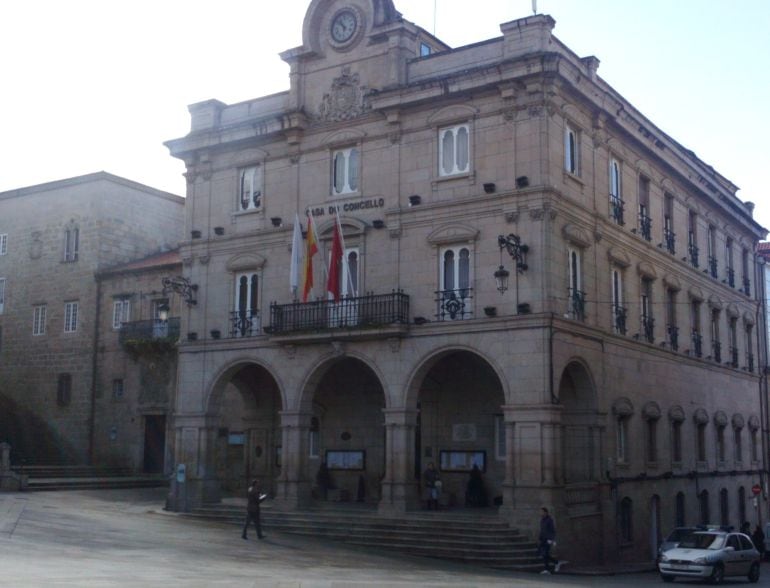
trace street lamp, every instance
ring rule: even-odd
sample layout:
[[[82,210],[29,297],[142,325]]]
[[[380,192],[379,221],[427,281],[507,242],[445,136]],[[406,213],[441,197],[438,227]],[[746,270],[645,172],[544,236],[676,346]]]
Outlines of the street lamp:
[[[160,321],[164,322],[168,321],[170,308],[166,302],[162,302],[157,308],[157,314]]]
[[[502,294],[508,289],[508,279],[510,274],[503,265],[502,254],[504,248],[516,263],[516,269],[517,273],[522,273],[528,269],[526,261],[526,255],[529,250],[528,245],[522,244],[519,236],[512,233],[506,236],[502,235],[498,235],[498,244],[500,251],[500,264],[498,270],[494,272],[497,290]]]

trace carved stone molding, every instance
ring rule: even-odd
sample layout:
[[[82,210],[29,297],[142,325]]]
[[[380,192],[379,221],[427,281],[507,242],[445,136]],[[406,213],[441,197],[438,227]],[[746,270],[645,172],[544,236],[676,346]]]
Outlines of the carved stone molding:
[[[693,420],[696,425],[704,425],[708,424],[709,420],[708,413],[702,408],[697,408],[693,415]]]
[[[658,279],[654,267],[650,263],[642,261],[638,264],[637,269],[638,273],[642,276],[648,279]]]
[[[714,423],[717,427],[726,427],[729,421],[727,415],[722,411],[717,411],[714,415],[713,419]]]
[[[612,411],[616,416],[623,417],[628,417],[634,414],[634,410],[632,402],[628,398],[624,397],[620,397],[615,400],[612,405]]]
[[[663,278],[664,286],[669,290],[675,291],[677,292],[681,290],[681,285],[679,279],[675,275],[667,274]]]
[[[562,234],[565,240],[579,247],[588,248],[591,244],[591,240],[587,232],[583,229],[573,224],[566,224],[562,229]]]
[[[743,429],[745,425],[745,421],[743,415],[735,413],[731,420],[733,428],[739,430]]]
[[[670,421],[675,422],[683,422],[685,419],[685,413],[682,407],[678,405],[670,407],[668,414]]]
[[[608,257],[611,262],[621,267],[625,268],[629,267],[631,262],[629,256],[622,250],[616,247],[608,249]]]
[[[296,356],[296,346],[294,345],[287,345],[283,347],[283,348],[285,355],[290,359],[294,359]]]
[[[330,91],[324,95],[319,110],[317,118],[321,121],[343,121],[355,118],[369,111],[371,107],[366,97],[368,88],[360,84],[360,78],[357,73],[351,74],[350,67],[343,67],[342,75],[334,79]]]
[[[642,414],[645,419],[650,420],[657,420],[660,418],[662,413],[660,407],[657,403],[653,401],[648,401],[644,406],[642,410]]]

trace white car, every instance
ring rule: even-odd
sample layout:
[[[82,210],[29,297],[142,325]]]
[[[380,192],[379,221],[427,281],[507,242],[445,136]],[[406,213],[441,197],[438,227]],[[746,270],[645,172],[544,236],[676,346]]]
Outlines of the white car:
[[[694,533],[683,539],[677,547],[662,553],[658,565],[662,580],[670,583],[676,578],[697,578],[708,579],[718,585],[724,578],[730,576],[746,576],[750,582],[758,582],[760,573],[760,555],[749,537],[742,533],[722,531],[706,531]]]

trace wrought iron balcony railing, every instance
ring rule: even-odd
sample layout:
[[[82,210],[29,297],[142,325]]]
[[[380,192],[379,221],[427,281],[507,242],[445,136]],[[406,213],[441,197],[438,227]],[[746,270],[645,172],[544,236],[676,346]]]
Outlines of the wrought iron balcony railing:
[[[649,316],[642,315],[640,319],[642,333],[644,340],[650,343],[654,343],[654,319]]]
[[[716,256],[708,256],[708,262],[709,272],[712,278],[718,278],[718,264]]]
[[[180,317],[172,317],[165,321],[157,319],[137,321],[122,323],[119,333],[119,341],[122,345],[128,341],[144,341],[157,340],[178,341],[180,332]]]
[[[397,324],[407,324],[409,320],[409,296],[399,290],[388,294],[375,294],[371,293],[358,297],[346,297],[338,302],[321,299],[307,303],[295,302],[287,304],[272,303],[270,307],[270,325],[263,329],[265,333],[280,335],[304,332],[320,332],[338,329],[358,329],[382,327]]]
[[[743,280],[743,286],[742,291],[745,295],[750,296],[751,296],[751,286],[750,281],[748,277],[744,277]]]
[[[626,323],[627,313],[627,309],[623,307],[615,305],[613,308],[614,312],[614,326],[615,332],[622,335],[626,335],[627,330]]]
[[[568,313],[571,318],[582,321],[586,319],[585,306],[585,293],[581,291],[570,289],[569,294],[569,304]]]
[[[730,348],[730,356],[729,365],[734,368],[738,368],[738,360],[739,356],[738,349],[732,345]]]
[[[440,321],[459,320],[470,319],[473,313],[470,302],[472,295],[472,288],[464,288],[462,289],[444,290],[435,292],[436,296],[437,309],[436,318]]]
[[[644,214],[639,214],[639,228],[641,236],[647,241],[651,241],[652,236],[651,233],[652,223],[652,219],[648,216]]]
[[[622,226],[625,224],[624,219],[624,201],[620,197],[616,195],[610,194],[610,216],[614,222]]]
[[[692,351],[694,356],[699,358],[702,357],[702,335],[697,331],[692,331],[692,347],[693,347]]]
[[[729,267],[726,269],[727,277],[727,282],[730,287],[735,287],[735,272],[733,268]]]
[[[699,249],[697,245],[691,244],[688,247],[689,260],[691,264],[694,268],[699,268]]]
[[[668,341],[670,346],[672,350],[677,351],[678,349],[678,327],[674,325],[670,324],[667,327]]]
[[[665,247],[668,252],[672,254],[676,254],[676,248],[675,246],[676,242],[675,237],[675,233],[670,230],[667,227],[664,231],[664,239]]]
[[[249,337],[259,335],[261,331],[260,319],[260,315],[259,311],[253,310],[238,310],[230,313],[231,324],[230,337]]]
[[[718,341],[712,341],[712,357],[715,362],[721,363],[721,343]]]

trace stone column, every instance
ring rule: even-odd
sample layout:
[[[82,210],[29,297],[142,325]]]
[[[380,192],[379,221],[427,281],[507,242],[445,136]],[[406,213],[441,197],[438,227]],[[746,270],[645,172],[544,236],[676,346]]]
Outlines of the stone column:
[[[11,447],[9,443],[3,441],[0,445],[0,473],[8,472],[10,469],[10,451]]]
[[[278,479],[275,503],[276,507],[283,510],[294,510],[308,506],[311,500],[312,478],[307,471],[308,464],[309,436],[311,413],[295,411],[280,411],[282,436],[281,457],[281,473]]]
[[[386,434],[385,449],[385,474],[382,481],[381,498],[379,505],[379,511],[387,514],[403,513],[408,510],[419,506],[419,483],[414,477],[414,453],[417,410],[413,409],[397,408],[399,409],[384,409]]]

